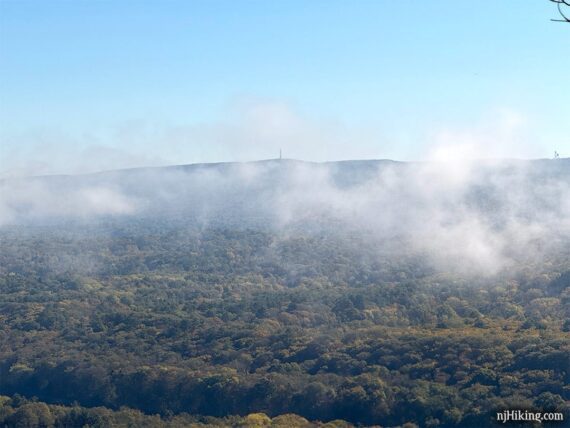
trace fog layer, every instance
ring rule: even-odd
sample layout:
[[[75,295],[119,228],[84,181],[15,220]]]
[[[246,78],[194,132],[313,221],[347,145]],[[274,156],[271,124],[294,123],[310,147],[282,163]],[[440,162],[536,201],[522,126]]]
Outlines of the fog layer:
[[[0,227],[31,225],[60,225],[70,221],[90,223],[113,220],[158,220],[204,227],[270,228],[282,232],[301,229],[323,233],[364,233],[372,240],[413,250],[429,256],[435,265],[452,265],[471,270],[493,273],[509,266],[513,259],[541,257],[550,248],[566,242],[570,236],[570,158],[556,160],[423,163],[401,163],[389,161],[353,161],[324,163],[278,160],[247,163],[209,164],[126,170],[88,175],[40,177],[0,181]]]

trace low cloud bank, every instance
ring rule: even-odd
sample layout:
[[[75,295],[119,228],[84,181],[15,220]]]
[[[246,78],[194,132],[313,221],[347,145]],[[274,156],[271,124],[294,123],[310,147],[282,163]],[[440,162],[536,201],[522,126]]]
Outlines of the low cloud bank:
[[[268,227],[284,231],[300,227],[334,233],[340,230],[363,232],[378,242],[405,242],[406,247],[429,256],[436,266],[454,265],[477,271],[495,273],[508,266],[513,259],[540,257],[549,247],[567,242],[570,237],[570,159],[528,161],[473,161],[406,163],[386,161],[355,161],[324,163],[311,163],[287,160],[229,164],[214,164],[128,170],[80,176],[57,176],[1,181],[0,186],[0,226],[42,224],[66,221],[95,222],[108,218],[183,221],[201,226]]]

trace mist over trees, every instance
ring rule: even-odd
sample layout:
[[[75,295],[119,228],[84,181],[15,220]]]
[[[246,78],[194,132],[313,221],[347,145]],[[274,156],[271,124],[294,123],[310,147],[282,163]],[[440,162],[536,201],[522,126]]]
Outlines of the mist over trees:
[[[459,2],[446,0],[428,2],[323,0],[112,1],[0,0],[0,428],[570,428],[570,141],[567,134],[570,105],[563,83],[570,68],[570,0]]]
[[[200,165],[123,171],[81,176],[41,177],[2,182],[0,242],[0,424],[31,426],[363,426],[478,427],[494,425],[496,411],[515,408],[567,412],[570,398],[570,223],[570,167],[567,159],[545,161],[506,161],[495,163],[415,164],[373,161],[315,164],[284,160],[245,164]]]
[[[570,164],[568,159],[534,161],[467,161],[415,163],[408,164],[389,161],[353,161],[321,164],[287,160],[247,163],[209,164],[162,168],[137,169],[80,176],[49,176],[0,182],[0,225],[44,225],[62,223],[91,223],[107,219],[129,222],[157,219],[198,228],[210,226],[272,230],[366,231],[370,239],[384,242],[386,250],[404,246],[406,251],[429,254],[434,264],[468,266],[481,272],[495,273],[508,265],[515,258],[537,259],[549,247],[553,247],[570,235]]]

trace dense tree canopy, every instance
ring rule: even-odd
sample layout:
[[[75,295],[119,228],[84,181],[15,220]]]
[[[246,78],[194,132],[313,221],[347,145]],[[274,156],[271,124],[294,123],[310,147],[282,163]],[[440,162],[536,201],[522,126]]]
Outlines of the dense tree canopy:
[[[566,410],[570,395],[570,249],[562,248],[546,260],[528,261],[492,276],[440,271],[423,262],[420,254],[384,254],[380,246],[357,234],[281,233],[267,231],[214,228],[195,230],[190,227],[140,224],[58,229],[51,228],[5,229],[1,232],[0,271],[0,395],[0,424],[19,426],[120,426],[123,420],[138,426],[188,426],[195,424],[246,426],[306,426],[317,421],[340,427],[344,423],[389,426],[489,426],[498,410],[516,408]]]

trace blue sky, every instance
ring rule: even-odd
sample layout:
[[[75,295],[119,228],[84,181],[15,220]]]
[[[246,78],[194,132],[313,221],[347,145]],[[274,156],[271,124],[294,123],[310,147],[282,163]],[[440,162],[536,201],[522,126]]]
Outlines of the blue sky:
[[[260,159],[276,156],[281,147],[286,157],[320,161],[356,158],[390,158],[408,160],[463,157],[550,157],[554,150],[570,157],[570,78],[570,25],[550,22],[557,12],[548,0],[418,1],[321,1],[311,0],[237,1],[52,1],[0,0],[0,173],[72,172],[143,165]]]

